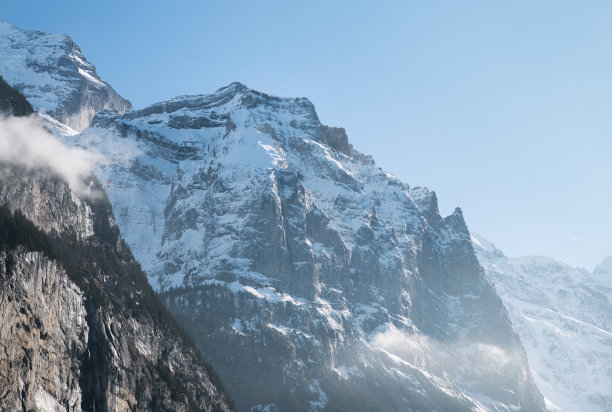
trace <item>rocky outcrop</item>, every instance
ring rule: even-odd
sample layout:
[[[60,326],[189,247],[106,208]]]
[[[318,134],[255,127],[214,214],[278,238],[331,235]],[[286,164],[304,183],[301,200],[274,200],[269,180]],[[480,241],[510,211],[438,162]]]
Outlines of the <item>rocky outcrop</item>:
[[[99,77],[94,66],[86,60],[80,49],[68,35],[47,34],[37,31],[24,31],[0,20],[0,74],[12,86],[19,90],[30,102],[39,113],[49,116],[75,130],[80,131],[86,128],[97,113],[104,110],[112,110],[123,113],[132,108],[130,102],[124,99],[108,84]]]
[[[330,127],[322,125],[321,129],[323,142],[330,147],[335,149],[349,156],[353,156],[353,149],[352,145],[348,142],[348,137],[344,128]]]
[[[0,188],[0,205],[4,205],[14,211],[19,211],[29,218],[37,227],[42,228],[47,232],[57,235],[69,233],[84,241],[94,235],[94,216],[91,206],[83,199],[76,195],[61,177],[51,175],[41,179],[46,170],[33,171],[13,164],[0,163],[0,176],[4,182]]]

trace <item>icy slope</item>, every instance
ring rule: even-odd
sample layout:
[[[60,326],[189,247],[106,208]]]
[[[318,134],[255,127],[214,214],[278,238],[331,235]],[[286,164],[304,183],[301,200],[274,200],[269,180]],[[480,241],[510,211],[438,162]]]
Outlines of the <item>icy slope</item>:
[[[39,113],[48,115],[75,130],[84,130],[95,114],[102,110],[116,110],[122,114],[131,108],[131,104],[116,93],[112,88],[97,75],[95,67],[86,60],[78,47],[68,35],[48,34],[36,31],[23,31],[8,23],[0,21],[0,75],[11,85],[23,93]]]
[[[607,271],[609,260],[603,262],[592,274],[583,269],[574,268],[550,258],[533,256],[514,259],[509,259],[491,243],[474,234],[472,240],[479,260],[509,310],[513,324],[525,347],[535,381],[549,403],[549,409],[567,411],[612,411],[612,306],[610,282],[611,272]]]
[[[234,83],[210,95],[183,96],[126,114],[100,113],[83,134],[66,139],[75,145],[93,146],[117,162],[99,171],[99,177],[106,185],[121,231],[174,314],[186,326],[220,374],[240,409],[421,410],[543,410],[543,401],[531,379],[521,344],[511,327],[505,308],[479,267],[460,209],[446,218],[439,216],[435,194],[423,188],[412,188],[376,167],[371,159],[353,150],[343,129],[321,125],[311,102],[302,98],[278,98]]]

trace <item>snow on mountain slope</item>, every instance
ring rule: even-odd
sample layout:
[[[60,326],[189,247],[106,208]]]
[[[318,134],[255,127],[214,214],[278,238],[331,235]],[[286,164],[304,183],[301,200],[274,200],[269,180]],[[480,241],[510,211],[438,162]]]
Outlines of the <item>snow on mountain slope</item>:
[[[547,400],[549,409],[571,412],[580,411],[612,411],[612,305],[610,284],[609,259],[603,263],[592,274],[583,269],[574,268],[551,258],[535,256],[512,259],[506,257],[491,243],[476,234],[471,236],[477,256],[509,311],[513,324],[525,347],[535,381]]]
[[[376,167],[372,159],[353,150],[343,129],[321,125],[311,102],[303,98],[278,98],[234,83],[210,95],[183,96],[120,116],[109,112],[99,114],[83,134],[65,138],[70,144],[94,147],[112,159],[125,158],[99,170],[99,177],[106,185],[122,233],[175,316],[185,325],[221,376],[240,409],[269,410],[323,409],[338,410],[543,410],[543,400],[532,381],[520,341],[511,328],[507,312],[478,265],[460,209],[444,219],[439,215],[435,194],[423,188],[412,188]]]
[[[37,111],[48,115],[73,129],[80,131],[86,128],[95,114],[102,110],[116,110],[121,113],[131,109],[131,103],[120,96],[105,82],[97,75],[95,67],[85,59],[79,47],[67,35],[47,34],[36,31],[24,31],[8,23],[0,21],[0,75],[11,85],[24,94]]]

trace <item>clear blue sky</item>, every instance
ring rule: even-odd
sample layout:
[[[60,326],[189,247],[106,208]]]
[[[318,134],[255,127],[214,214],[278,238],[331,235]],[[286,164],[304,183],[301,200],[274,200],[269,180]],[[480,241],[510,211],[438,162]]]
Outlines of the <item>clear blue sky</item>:
[[[235,80],[276,95],[308,97],[316,106],[321,120],[326,124],[345,127],[356,149],[373,155],[379,166],[412,185],[424,185],[436,190],[444,215],[461,206],[470,228],[488,238],[509,255],[544,254],[590,269],[612,251],[612,2],[608,1],[356,1],[103,1],[36,1],[3,3],[0,18],[23,28],[70,34],[102,76],[137,108],[181,94],[208,93]]]

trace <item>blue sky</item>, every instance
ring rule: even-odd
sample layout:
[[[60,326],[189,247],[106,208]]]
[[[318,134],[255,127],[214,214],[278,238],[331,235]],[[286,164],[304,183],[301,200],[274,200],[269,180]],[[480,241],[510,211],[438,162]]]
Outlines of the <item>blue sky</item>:
[[[345,1],[111,1],[99,2],[34,0],[25,7],[19,2],[3,5],[0,18],[22,28],[70,34],[105,79],[137,108],[181,94],[207,93],[236,80],[271,94],[308,97],[315,105],[323,123],[345,127],[355,148],[373,156],[378,165],[413,186],[424,185],[437,191],[442,214],[447,214],[460,205],[470,228],[490,239],[508,255],[543,254],[590,269],[612,251],[612,1],[389,1],[379,2]]]

